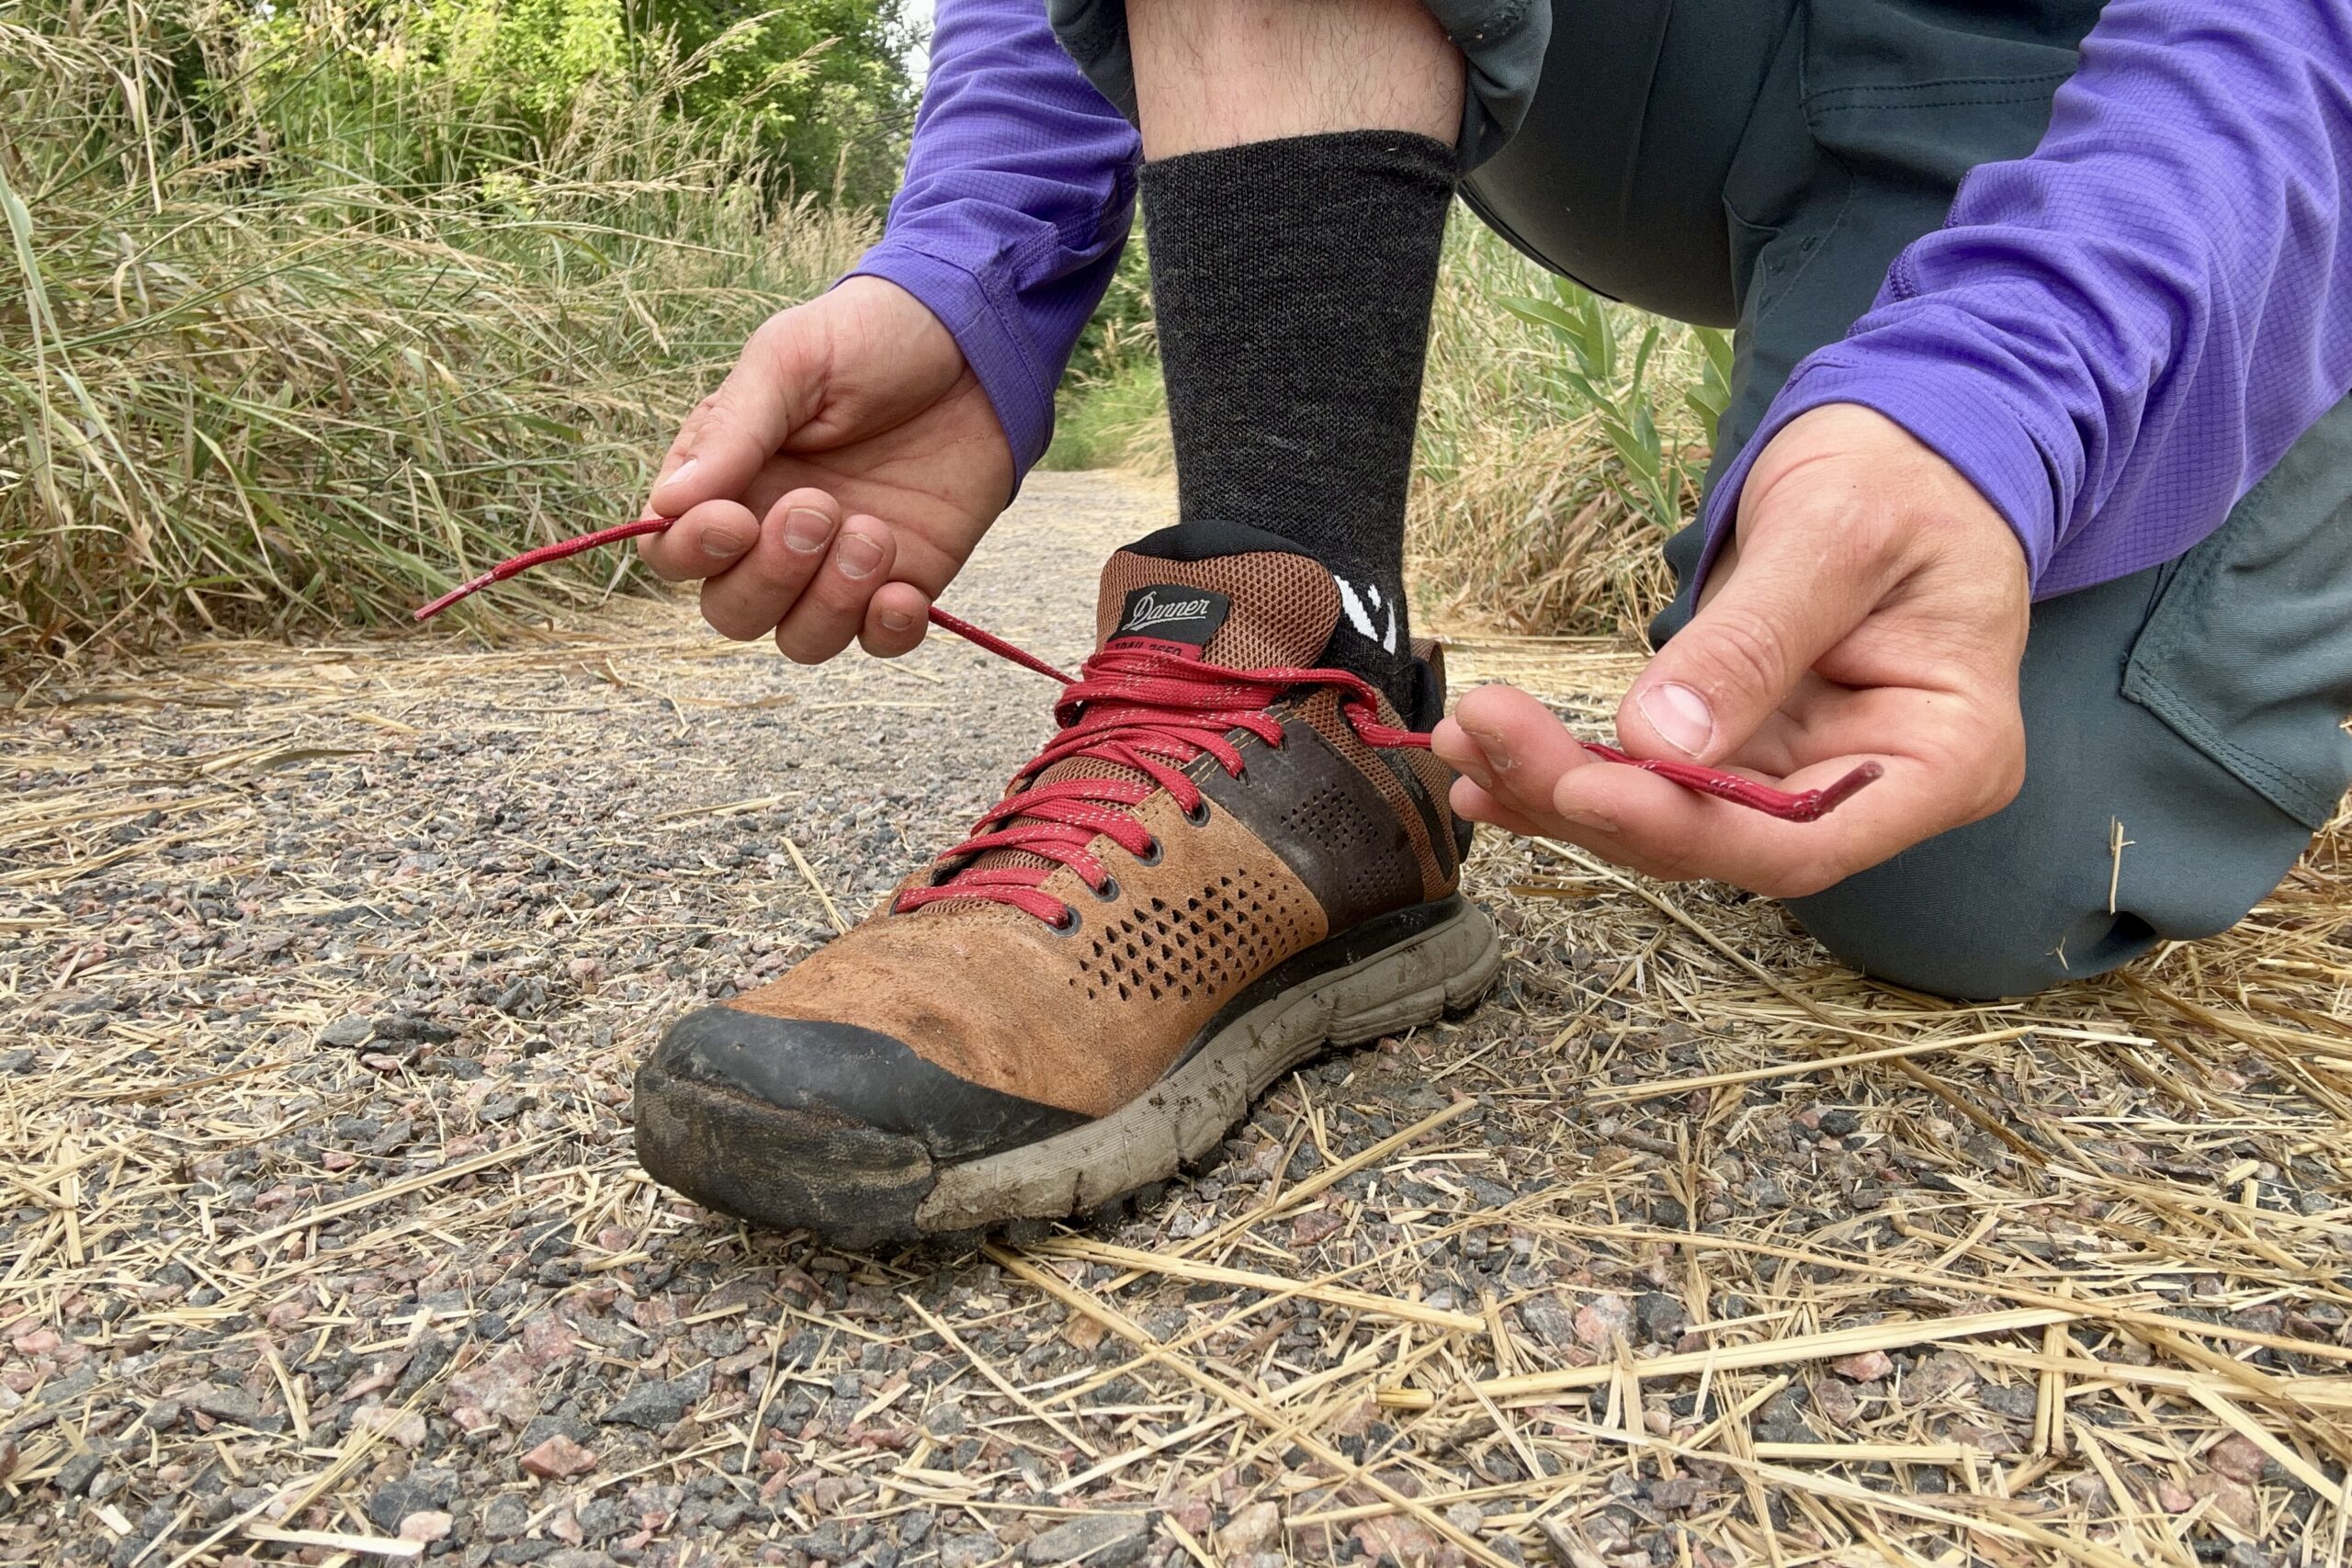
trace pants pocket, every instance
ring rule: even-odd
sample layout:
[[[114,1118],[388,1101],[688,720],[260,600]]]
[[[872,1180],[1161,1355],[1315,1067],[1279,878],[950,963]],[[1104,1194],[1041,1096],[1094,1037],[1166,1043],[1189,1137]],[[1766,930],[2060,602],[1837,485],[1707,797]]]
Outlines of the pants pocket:
[[[2352,400],[2327,413],[2235,507],[2223,525],[2183,558],[2159,589],[2147,622],[2132,647],[2122,675],[2124,694],[2281,810],[2314,831],[2329,820],[2352,777],[2352,743],[2342,726],[2352,706]]]
[[[2049,0],[2041,6],[1986,6],[1969,0],[1808,0],[1804,94],[1805,116],[1821,145],[1864,178],[1949,193],[1976,164],[2029,154],[2045,130],[2053,93],[2075,69],[2077,46],[2100,10],[2100,0]]]

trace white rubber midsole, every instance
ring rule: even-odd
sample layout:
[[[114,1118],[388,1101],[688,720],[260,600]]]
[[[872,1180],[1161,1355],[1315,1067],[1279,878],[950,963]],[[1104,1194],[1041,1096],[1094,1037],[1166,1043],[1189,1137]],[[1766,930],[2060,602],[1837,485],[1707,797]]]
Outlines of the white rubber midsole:
[[[1283,1072],[1327,1047],[1357,1043],[1432,1021],[1475,1001],[1493,982],[1502,961],[1498,939],[1487,913],[1465,900],[1456,913],[1396,945],[1274,998],[1230,1022],[1161,1084],[1109,1115],[1021,1148],[944,1168],[916,1216],[926,1232],[956,1231],[1023,1217],[1056,1218],[1091,1209],[1148,1183],[1167,1179],[1213,1148],[1242,1115],[1252,1099]]]

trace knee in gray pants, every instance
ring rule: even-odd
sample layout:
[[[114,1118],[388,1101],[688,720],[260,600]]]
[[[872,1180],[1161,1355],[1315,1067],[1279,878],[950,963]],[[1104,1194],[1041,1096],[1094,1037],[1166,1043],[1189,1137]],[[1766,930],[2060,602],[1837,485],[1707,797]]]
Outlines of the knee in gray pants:
[[[2276,886],[2336,807],[2352,772],[2352,744],[2338,723],[2352,705],[2352,401],[2329,413],[2237,507],[2225,525],[2179,561],[2037,604],[2019,684],[2028,743],[2026,781],[2016,801],[1986,820],[1948,832],[1789,908],[1802,924],[1844,962],[1907,988],[1969,999],[2024,995],[2117,967],[2164,942],[2210,937],[2233,926]]]
[[[2164,942],[2211,936],[2230,928],[2274,888],[2309,840],[2311,831],[2186,748],[2178,748],[2179,772],[2215,773],[2171,801],[2105,795],[2061,801],[2033,788],[1992,819],[1946,834],[1817,895],[1789,901],[1790,913],[1842,963],[1905,988],[1966,1001],[2020,997],[2118,968]],[[2118,856],[2113,840],[2118,823],[2128,843]]]
[[[2143,954],[2162,939],[2144,916],[2129,909],[2084,908],[2050,877],[1971,878],[1955,887],[1946,854],[1915,852],[1817,895],[1790,902],[1791,913],[1838,960],[1871,976],[1911,990],[1962,1000],[1987,1000],[2032,995],[2070,977],[2100,974]]]

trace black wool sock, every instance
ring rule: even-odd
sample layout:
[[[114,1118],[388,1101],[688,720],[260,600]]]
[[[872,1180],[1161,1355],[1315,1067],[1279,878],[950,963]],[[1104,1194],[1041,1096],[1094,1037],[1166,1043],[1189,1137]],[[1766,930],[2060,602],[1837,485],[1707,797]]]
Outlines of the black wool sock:
[[[1329,658],[1383,688],[1409,713],[1412,684],[1402,570],[1404,516],[1434,286],[1457,164],[1451,146],[1414,132],[1358,130],[1272,141],[1179,155],[1148,164],[1142,173],[1154,304],[1173,435],[1182,521],[1243,524],[1279,535],[1327,566],[1341,584],[1344,614]]]

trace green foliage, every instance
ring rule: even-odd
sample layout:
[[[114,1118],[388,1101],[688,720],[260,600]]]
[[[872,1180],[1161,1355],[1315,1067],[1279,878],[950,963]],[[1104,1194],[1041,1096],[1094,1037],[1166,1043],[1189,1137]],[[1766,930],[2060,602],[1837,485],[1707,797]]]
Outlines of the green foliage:
[[[1687,329],[1614,305],[1597,312],[1611,339],[1603,345],[1578,301],[1555,288],[1555,279],[1458,207],[1448,232],[1435,309],[1408,530],[1409,580],[1429,617],[1455,626],[1484,626],[1532,633],[1637,632],[1671,586],[1658,547],[1660,528],[1696,503],[1695,484],[1667,490],[1649,454],[1676,457],[1687,481],[1699,471],[1691,410],[1679,389],[1700,383],[1698,346]],[[1586,352],[1581,357],[1549,329],[1535,333],[1498,301],[1532,297],[1572,315]],[[1629,372],[1637,365],[1644,393],[1663,392],[1649,407],[1647,438],[1626,401]],[[1567,370],[1607,395],[1599,409]]]
[[[1137,355],[1109,374],[1092,378],[1066,400],[1058,414],[1054,439],[1039,467],[1053,470],[1121,468],[1146,473],[1168,472],[1171,466],[1165,388],[1158,360]]]
[[[621,76],[630,60],[620,0],[425,0],[388,14],[390,47],[368,62],[379,70],[438,71],[471,101],[521,109],[538,121],[561,113],[591,82]]]
[[[692,116],[750,131],[764,153],[805,190],[836,192],[848,200],[877,205],[894,191],[917,96],[903,64],[914,36],[901,0],[797,0],[764,9],[738,0],[637,0],[633,25],[640,35],[673,39],[679,50],[705,62],[681,98]]]
[[[1081,389],[1096,381],[1116,377],[1136,364],[1156,359],[1156,327],[1149,288],[1148,243],[1139,214],[1102,302],[1083,330],[1070,359],[1068,380],[1072,389]]]
[[[1170,466],[1165,393],[1159,365],[1149,287],[1147,245],[1138,220],[1102,301],[1080,335],[1057,396],[1055,436],[1040,466],[1051,469],[1125,468],[1144,472],[1166,472]]]
[[[1611,481],[1638,513],[1663,532],[1681,526],[1683,493],[1699,477],[1682,445],[1662,436],[1648,376],[1664,328],[1657,320],[1645,320],[1628,365],[1622,351],[1620,317],[1638,315],[1610,305],[1567,278],[1554,283],[1555,299],[1511,296],[1499,301],[1514,317],[1544,330],[1568,350],[1568,358],[1552,370],[1574,406],[1590,412],[1619,459]],[[1685,405],[1703,421],[1708,440],[1728,398],[1728,340],[1702,328],[1706,374],[1684,394]],[[1718,374],[1717,343],[1725,350]]]
[[[413,164],[432,179],[456,179],[542,152],[585,105],[668,75],[661,107],[746,144],[775,197],[797,188],[876,206],[894,189],[915,97],[904,63],[912,35],[900,0],[779,0],[770,8],[714,0],[366,0],[355,6],[311,5],[220,16],[221,24],[257,47],[252,69],[262,77],[269,117],[260,127],[288,147],[356,140],[381,173]],[[431,93],[463,112],[460,121],[421,128],[396,111],[419,93]],[[213,90],[237,92],[250,84],[213,83]]]
[[[768,198],[783,184],[748,134],[675,113],[701,64],[640,47],[619,76],[599,66],[593,38],[563,56],[581,71],[572,97],[526,125],[492,119],[460,73],[404,63],[450,47],[447,34],[356,29],[323,0],[251,27],[205,0],[0,0],[0,657],[147,638],[175,622],[251,630],[404,621],[407,608],[516,549],[629,515],[673,425],[766,313],[824,285],[871,237],[864,212]],[[476,618],[593,599],[634,570],[610,556],[521,580]]]
[[[1715,328],[1693,326],[1688,330],[1702,356],[1698,378],[1684,393],[1685,405],[1698,421],[1704,444],[1711,452],[1717,443],[1720,422],[1730,402],[1735,343],[1730,333]]]

